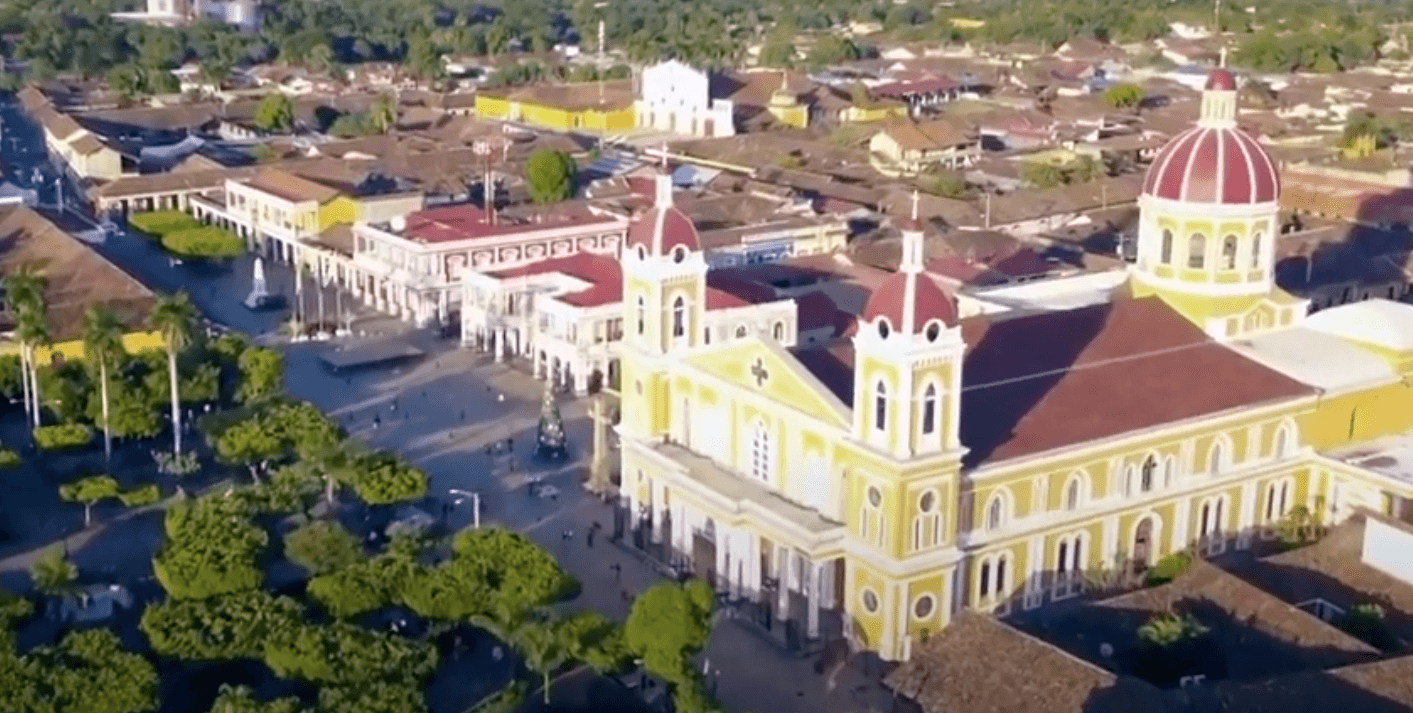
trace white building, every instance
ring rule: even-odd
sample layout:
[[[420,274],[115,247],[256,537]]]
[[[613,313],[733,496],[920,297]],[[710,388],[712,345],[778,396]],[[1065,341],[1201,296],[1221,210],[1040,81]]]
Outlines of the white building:
[[[112,13],[114,19],[144,22],[149,24],[173,26],[189,25],[202,20],[209,20],[236,26],[245,31],[254,32],[260,25],[259,4],[256,0],[146,0],[146,11]]]
[[[728,100],[712,99],[710,95],[710,78],[708,74],[676,60],[670,60],[642,70],[640,86],[640,98],[635,102],[636,122],[638,127],[700,137],[724,137],[734,135],[733,104]]]

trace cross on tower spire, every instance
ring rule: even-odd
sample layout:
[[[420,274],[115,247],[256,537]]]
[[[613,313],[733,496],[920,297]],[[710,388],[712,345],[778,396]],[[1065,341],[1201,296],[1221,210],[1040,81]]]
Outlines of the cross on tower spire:
[[[911,201],[911,218],[915,223],[918,219],[919,195],[919,191],[915,188],[912,194]]]
[[[1219,49],[1219,68],[1225,68],[1227,63],[1227,48],[1224,46]]]

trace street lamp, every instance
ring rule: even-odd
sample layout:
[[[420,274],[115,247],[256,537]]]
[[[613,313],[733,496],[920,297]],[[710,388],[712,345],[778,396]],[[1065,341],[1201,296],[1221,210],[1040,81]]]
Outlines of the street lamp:
[[[450,489],[448,494],[459,496],[454,502],[454,504],[459,504],[465,499],[469,497],[472,501],[473,505],[473,529],[479,529],[480,525],[480,511],[481,507],[479,493],[471,491],[467,491],[456,489]]]

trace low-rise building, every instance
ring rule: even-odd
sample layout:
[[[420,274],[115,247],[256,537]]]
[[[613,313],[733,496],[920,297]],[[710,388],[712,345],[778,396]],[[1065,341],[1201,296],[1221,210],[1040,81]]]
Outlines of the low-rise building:
[[[29,115],[42,127],[47,150],[62,162],[69,171],[79,180],[106,181],[120,177],[123,172],[122,154],[106,144],[68,115],[58,110],[41,91],[32,86],[22,90],[21,104]]]
[[[956,170],[969,167],[981,153],[979,141],[950,121],[937,120],[925,122],[902,121],[888,124],[869,141],[870,162],[879,172],[892,177],[915,176],[936,168]]]
[[[708,74],[674,59],[644,69],[641,75],[639,97],[635,104],[637,127],[709,138],[735,135],[734,110],[731,100],[712,98],[710,94],[711,81]]]
[[[476,95],[475,110],[477,118],[526,123],[537,127],[559,131],[590,131],[606,133],[627,131],[636,127],[635,98],[630,80],[607,81],[508,88],[490,88],[479,90]]]

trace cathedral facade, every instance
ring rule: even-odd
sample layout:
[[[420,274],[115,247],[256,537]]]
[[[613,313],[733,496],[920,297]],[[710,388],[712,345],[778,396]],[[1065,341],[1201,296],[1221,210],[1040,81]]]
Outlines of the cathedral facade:
[[[1413,495],[1413,485],[1338,457],[1349,447],[1413,429],[1413,306],[1367,301],[1306,316],[1307,305],[1274,286],[1278,167],[1258,142],[1237,127],[1236,81],[1223,69],[1209,77],[1197,126],[1175,138],[1153,163],[1144,189],[1138,255],[1126,285],[1104,303],[1034,314],[960,318],[956,298],[923,268],[923,231],[914,218],[904,223],[902,266],[871,295],[850,340],[803,348],[768,333],[714,342],[705,327],[707,267],[696,231],[667,196],[631,226],[622,250],[624,335],[621,345],[621,485],[629,526],[642,545],[671,553],[685,571],[709,580],[724,597],[757,605],[773,622],[790,622],[801,641],[840,634],[892,661],[908,658],[911,646],[965,608],[1002,614],[1078,596],[1094,572],[1139,571],[1189,546],[1209,556],[1249,546],[1300,506],[1330,522],[1360,505],[1388,511]]]

